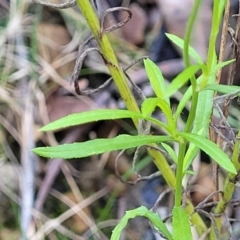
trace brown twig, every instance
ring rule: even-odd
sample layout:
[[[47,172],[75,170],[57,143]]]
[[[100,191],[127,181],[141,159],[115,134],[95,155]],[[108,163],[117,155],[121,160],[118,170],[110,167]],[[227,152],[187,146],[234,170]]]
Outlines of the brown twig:
[[[220,63],[224,61],[224,55],[226,43],[226,39],[228,30],[228,26],[230,9],[230,1],[228,0],[226,4],[223,21],[223,29],[222,31],[220,49],[219,58],[218,62]],[[219,166],[214,160],[212,165],[213,167],[213,182],[215,187],[215,191],[217,191],[219,188],[219,183],[218,176]],[[211,128],[209,129],[210,135],[210,140],[217,143],[220,148],[221,148],[222,144],[222,139],[220,135],[217,136],[217,139],[215,135]],[[219,83],[221,78],[222,68],[220,68],[217,73],[216,78],[216,83]],[[220,197],[216,195],[215,197],[214,195],[214,201],[217,201],[219,198]],[[211,119],[211,123],[213,124],[213,116]],[[216,92],[215,95],[216,97]]]

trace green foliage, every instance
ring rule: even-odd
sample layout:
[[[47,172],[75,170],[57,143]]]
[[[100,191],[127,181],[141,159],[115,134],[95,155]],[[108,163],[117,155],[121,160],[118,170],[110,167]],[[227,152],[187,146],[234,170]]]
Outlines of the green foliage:
[[[111,237],[111,240],[116,240],[120,239],[120,236],[123,229],[127,224],[128,220],[134,218],[138,216],[143,216],[149,219],[156,229],[158,230],[169,240],[173,239],[171,234],[165,225],[157,214],[150,211],[145,207],[142,206],[138,208],[133,210],[126,211],[126,213],[119,223],[115,228]]]
[[[190,46],[190,36],[199,6],[201,0],[196,0],[194,4],[193,11],[189,19],[185,39],[181,39],[171,34],[167,34],[168,38],[183,51],[183,57],[187,68],[181,73],[167,86],[160,70],[150,59],[145,59],[144,63],[148,78],[156,96],[155,97],[147,98],[142,102],[140,111],[131,104],[131,98],[127,99],[127,93],[125,94],[126,98],[126,103],[128,110],[115,110],[105,109],[70,115],[44,126],[40,131],[51,131],[96,121],[131,118],[135,124],[143,121],[153,123],[161,127],[167,132],[167,136],[157,135],[146,135],[138,130],[139,134],[135,136],[127,135],[120,135],[111,139],[96,139],[84,142],[68,144],[50,147],[33,148],[33,152],[44,157],[69,159],[74,158],[81,158],[106,152],[132,148],[155,143],[161,144],[171,157],[177,166],[175,193],[175,205],[172,211],[173,215],[173,236],[158,215],[143,207],[128,211],[113,231],[111,239],[118,240],[123,229],[127,224],[129,219],[139,216],[147,217],[156,228],[168,239],[181,239],[188,240],[192,239],[189,218],[190,213],[181,206],[182,202],[182,181],[185,174],[190,173],[189,168],[200,149],[207,154],[224,169],[234,176],[237,174],[236,167],[225,153],[214,143],[208,139],[208,129],[213,107],[213,99],[215,91],[227,94],[231,94],[240,95],[239,87],[233,86],[223,86],[215,83],[215,76],[217,71],[221,68],[232,62],[233,60],[227,61],[222,63],[218,63],[215,49],[216,42],[216,38],[218,34],[222,15],[226,1],[224,0],[214,0],[212,27],[206,63],[201,58],[197,52]],[[172,110],[170,98],[186,84],[190,82],[190,85],[178,104],[175,114]],[[188,116],[185,128],[180,131],[177,127],[177,123],[182,112],[189,100],[192,101],[190,112]],[[151,116],[157,107],[160,109],[167,120],[166,124]],[[175,153],[174,149],[165,143],[170,141],[179,145],[179,152]],[[201,70],[200,76],[196,79],[195,74]],[[190,57],[195,63],[195,65],[190,65]],[[97,26],[92,30],[97,32]],[[120,93],[123,89],[117,85],[120,89]]]
[[[235,96],[240,96],[240,88],[239,86],[229,85],[213,84],[208,84],[203,90],[203,91],[206,90],[210,90],[219,92],[225,94],[233,94]]]
[[[39,130],[44,131],[52,131],[57,130],[63,128],[70,127],[96,121],[105,120],[123,119],[127,118],[138,119],[143,119],[154,123],[166,129],[167,129],[167,126],[163,123],[156,119],[148,116],[150,114],[144,114],[133,112],[128,110],[108,109],[97,109],[99,110],[95,110],[81,113],[72,114],[68,116],[62,118],[46,125]]]
[[[204,66],[205,65],[193,65],[191,66],[190,66],[181,72],[177,77],[173,79],[167,89],[167,91],[166,95],[169,97],[173,95],[176,92],[189,81],[189,78],[193,76],[200,68]]]
[[[159,90],[155,89],[157,97],[153,98],[148,98],[143,101],[141,108],[142,113],[138,113],[127,110],[119,110],[101,109],[77,114],[73,114],[51,123],[41,128],[41,131],[51,131],[59,129],[87,123],[95,121],[106,120],[130,118],[139,120],[142,119],[152,122],[166,129],[170,136],[153,136],[139,135],[135,136],[127,135],[120,135],[111,139],[97,139],[79,143],[66,144],[52,147],[41,147],[33,149],[33,152],[43,157],[72,159],[73,158],[80,158],[111,151],[132,148],[153,143],[161,143],[175,162],[179,165],[179,161],[183,162],[182,177],[186,172],[190,164],[200,149],[204,151],[223,168],[228,171],[235,174],[236,171],[231,161],[225,153],[203,135],[201,129],[198,133],[178,132],[176,125],[177,119],[180,114],[172,114],[169,96],[179,89],[176,87],[182,87],[200,67],[200,65],[196,65],[188,68],[182,73],[180,73],[170,85]],[[127,212],[125,216],[113,232],[112,239],[118,239],[122,230],[126,225],[129,218],[133,218],[137,216],[144,216],[149,218],[152,222],[168,239],[172,239],[171,235],[166,231],[164,223],[160,222],[159,217],[150,212],[145,207]],[[184,224],[187,232],[190,227],[186,213],[182,208],[176,206],[173,210],[173,239],[177,239],[177,236],[181,236],[180,232],[183,228],[178,226],[179,221],[182,223],[179,219],[185,219]],[[154,63],[145,59],[146,71],[151,72],[150,76],[155,88],[160,88],[162,76],[159,72],[159,68],[155,67]],[[177,155],[171,147],[163,142],[174,141],[179,143],[184,142],[189,142],[190,144],[188,151],[183,159],[177,159]],[[167,125],[152,117],[151,116],[157,106],[164,113],[168,123]],[[187,101],[184,99],[190,99],[191,91],[190,87],[182,100],[183,103],[180,102],[181,108],[184,108]],[[207,85],[208,90],[214,90],[223,91],[223,88],[216,87],[215,85]],[[197,107],[198,111],[206,107],[202,104]],[[183,235],[181,239],[188,236]],[[226,92],[230,92],[233,88],[230,89]],[[201,78],[196,82],[200,82]],[[190,237],[184,239],[192,239]]]
[[[184,45],[184,40],[174,35],[167,33],[166,32],[166,36],[176,45],[181,49],[183,49]],[[189,54],[198,64],[203,65],[204,63],[198,53],[189,45]]]
[[[192,133],[188,133],[182,132],[178,134],[187,140],[191,143],[198,147],[202,150],[207,154],[222,167],[229,172],[234,173],[232,174],[237,174],[236,170],[233,164],[229,158],[216,144],[204,137],[200,135]]]
[[[167,119],[168,124],[167,128],[165,128],[170,134],[175,136],[176,134],[175,128],[176,130],[175,123],[173,117],[173,115],[170,107],[166,101],[160,98],[146,98],[142,104],[142,112],[144,116],[147,115],[152,114],[156,107],[160,107],[159,108],[164,114]]]
[[[176,240],[192,240],[192,236],[191,232],[190,225],[186,211],[181,207],[174,207],[172,211],[173,217],[173,239]]]
[[[165,101],[169,106],[170,104],[169,96],[168,98],[166,95],[166,86],[165,81],[159,68],[149,59],[144,59],[144,63],[147,74],[152,87],[157,97],[158,98]]]
[[[162,142],[161,144],[171,157],[173,161],[177,164],[177,157],[176,153],[173,148],[166,144]]]
[[[124,134],[110,139],[100,139],[90,140],[85,142],[79,143],[66,144],[52,147],[41,147],[33,149],[33,152],[43,157],[58,158],[72,159],[73,158],[81,158],[106,152],[119,150],[132,148],[153,143],[157,143],[165,141],[174,141],[170,136],[149,136],[141,135],[133,136]]]

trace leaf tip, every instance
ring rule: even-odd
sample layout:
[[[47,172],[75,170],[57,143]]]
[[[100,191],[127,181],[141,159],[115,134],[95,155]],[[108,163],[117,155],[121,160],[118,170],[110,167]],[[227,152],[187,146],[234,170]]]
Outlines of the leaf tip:
[[[38,130],[38,131],[43,132],[44,132],[48,131],[46,126],[44,126],[39,129]]]

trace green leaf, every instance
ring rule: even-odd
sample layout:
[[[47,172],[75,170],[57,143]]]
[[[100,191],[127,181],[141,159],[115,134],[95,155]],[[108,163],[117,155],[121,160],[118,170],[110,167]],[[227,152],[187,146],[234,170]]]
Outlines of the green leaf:
[[[153,62],[149,59],[144,59],[145,70],[146,70],[149,80],[154,91],[157,97],[164,100],[170,105],[170,101],[166,94],[167,87],[166,86],[165,80],[158,66]]]
[[[213,104],[213,98],[214,92],[212,91],[201,91],[198,96],[198,100],[197,107],[195,115],[194,123],[193,124],[193,128],[192,133],[196,133],[202,129],[203,129],[203,131],[202,135],[204,136],[208,136],[208,134],[209,122],[212,114]],[[205,81],[206,79],[206,84],[211,84],[215,83],[216,76],[213,70],[216,65],[217,59],[215,51],[213,55],[212,63],[209,77],[208,75],[204,75],[202,79],[200,77],[201,83]]]
[[[141,107],[141,111],[143,116],[151,116],[154,111],[156,108],[158,100],[158,98],[147,98],[142,102]]]
[[[152,113],[155,109],[157,107],[158,107],[162,110],[166,117],[168,122],[168,127],[167,131],[173,135],[175,135],[176,131],[175,123],[174,122],[171,109],[167,102],[159,98],[146,98],[142,104],[142,110],[143,116],[145,116]]]
[[[203,91],[199,92],[197,108],[196,110],[195,117],[193,125],[193,129],[192,132],[196,134],[199,130],[203,129],[202,137],[203,136],[208,136],[208,134],[209,122],[212,115],[213,105],[213,101],[214,93],[213,91],[205,90],[207,91]],[[204,75],[201,84],[206,80],[206,84],[214,84],[216,80],[215,71],[214,73],[217,63],[217,57],[215,49],[215,43],[212,42],[209,46],[209,48],[207,66],[209,70],[210,75]],[[216,27],[215,37],[211,36],[212,39],[216,37],[219,29],[217,28]]]
[[[227,61],[221,62],[219,63],[212,68],[212,72],[215,73],[220,69],[230,64],[231,63],[237,61],[234,59],[232,59]]]
[[[168,240],[172,240],[172,236],[171,234],[163,222],[157,214],[150,211],[146,208],[146,207],[142,206],[138,208],[133,210],[126,211],[126,213],[119,223],[118,224],[114,229],[112,233],[111,240],[116,240],[120,239],[121,233],[122,231],[126,226],[128,222],[128,220],[134,218],[138,216],[143,216],[149,219],[155,228],[157,228]]]
[[[221,62],[215,65],[211,68],[211,74],[209,75],[213,75],[215,76],[218,70],[231,63],[236,60],[234,60],[233,58],[233,60],[229,60],[224,62]],[[208,74],[206,72],[205,76],[206,76],[201,82],[199,86],[201,91],[202,90],[203,90],[209,82]]]
[[[77,158],[81,158],[106,152],[114,151],[124,149],[134,148],[140,146],[153,143],[157,143],[165,141],[173,141],[172,137],[166,136],[147,136],[139,135],[135,136],[127,135],[120,135],[116,137],[109,139],[97,139],[79,143],[74,143],[61,145],[50,147],[41,147],[35,148],[31,151],[43,157],[56,158],[63,158],[68,159]]]
[[[188,170],[184,173],[191,175],[195,175],[197,173],[191,170]]]
[[[190,225],[186,211],[180,206],[181,207],[174,207],[172,211],[173,215],[173,239],[176,240],[192,240],[192,237]]]
[[[189,165],[190,166],[197,155],[199,151],[199,147],[192,143],[190,143],[189,147],[184,157],[183,169],[183,173],[189,169]],[[196,133],[199,135],[202,135],[203,131],[203,129],[202,129]]]
[[[177,164],[178,160],[178,158],[173,148],[168,145],[169,144],[162,143],[161,144],[171,157],[173,161]]]
[[[108,109],[100,109],[98,110],[94,110],[80,113],[72,114],[57,120],[46,125],[39,130],[42,131],[51,131],[63,128],[70,127],[78,125],[96,121],[105,120],[121,119],[128,118],[144,119],[152,122],[166,129],[168,127],[163,123],[161,122],[156,119],[146,116],[145,117],[140,113],[133,112],[128,110]]]
[[[182,72],[174,79],[172,80],[167,89],[166,95],[169,97],[170,97],[184,85],[201,67],[201,65],[197,64],[199,65],[193,65],[187,68]]]
[[[214,92],[212,91],[203,91],[199,93],[197,107],[194,121],[193,128],[192,132],[195,133],[199,132],[202,128],[203,129],[203,133],[201,135],[205,136],[204,137],[208,136],[208,134],[209,122],[212,114],[213,104],[213,100],[212,102]],[[214,77],[212,74],[209,78],[209,81],[214,81]]]
[[[202,95],[202,91],[201,93],[200,91],[199,96],[200,94],[199,101],[202,106],[202,108],[201,108],[204,112],[207,112],[206,116],[208,117],[211,112],[212,106],[210,103],[212,102],[212,94],[214,93],[209,92]],[[190,99],[192,95],[192,86],[189,86],[187,90],[184,94],[177,107],[177,109],[175,113],[175,120],[177,120],[187,103]],[[205,79],[211,83],[213,83],[215,79],[216,70],[216,66],[212,68],[210,76],[204,76],[202,75],[198,77],[197,82],[197,83],[202,85],[202,82],[206,80]],[[203,112],[202,112],[198,115],[200,116],[204,116]],[[196,132],[200,130],[202,128],[200,125],[200,127]],[[207,107],[205,110],[206,105]],[[205,121],[208,122],[208,120]]]
[[[174,35],[167,33],[166,32],[166,36],[176,45],[181,49],[183,49],[184,45],[184,40]],[[195,49],[190,46],[189,47],[189,55],[199,64],[204,65],[204,63],[199,55],[195,50]]]
[[[235,174],[237,173],[235,168],[233,164],[227,155],[214,143],[208,139],[200,135],[198,135],[194,133],[179,132],[180,137],[181,136],[198,147],[202,150],[207,154],[223,168],[227,171],[231,172],[231,173]]]
[[[178,117],[180,116],[188,101],[189,101],[192,96],[192,86],[189,86],[188,88],[182,97],[178,105],[175,113],[174,116],[175,121],[177,121]]]
[[[219,92],[224,94],[228,94],[236,92],[236,93],[238,92],[238,94],[235,94],[237,95],[235,96],[240,96],[240,87],[238,86],[231,85],[230,87],[230,85],[214,84],[207,84],[205,88],[202,90],[211,90]]]

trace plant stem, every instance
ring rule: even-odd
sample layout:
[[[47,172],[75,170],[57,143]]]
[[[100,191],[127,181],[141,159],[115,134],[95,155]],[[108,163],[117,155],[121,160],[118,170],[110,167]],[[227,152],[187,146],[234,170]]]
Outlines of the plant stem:
[[[184,46],[183,57],[185,64],[186,68],[190,66],[189,48],[190,44],[191,35],[193,28],[194,23],[196,19],[198,10],[201,2],[201,0],[195,0],[194,3],[193,9],[189,18],[189,20],[187,24],[186,31],[184,39]],[[195,118],[196,108],[197,110],[198,96],[198,92],[196,92],[196,86],[197,88],[196,80],[195,76],[194,76],[190,78],[190,79],[192,87],[192,94],[193,92],[192,98],[192,102],[190,111],[185,128],[185,132],[190,132],[191,128]]]
[[[183,56],[186,68],[190,66],[189,50],[190,42],[191,35],[193,27],[197,14],[201,1],[202,0],[195,0],[194,3],[193,9],[189,18],[189,20],[187,24],[184,42]],[[184,142],[179,145],[178,165],[177,166],[176,182],[175,202],[175,206],[179,206],[181,205],[182,193],[182,186],[183,170],[183,166],[184,158],[187,146],[187,144],[185,140]],[[197,87],[195,75],[189,80],[191,81],[192,89],[193,94],[191,107],[190,111],[185,128],[185,132],[190,132],[194,120],[197,107],[198,99],[198,92],[196,92],[196,85]]]
[[[99,47],[105,59],[112,64],[106,64],[114,81],[118,89],[120,94],[126,105],[127,109],[136,112],[141,112],[134,97],[129,87],[128,86],[126,78],[122,69],[119,64],[111,45],[105,32],[100,34],[101,29],[99,21],[95,12],[93,9],[91,4],[89,0],[77,0],[77,3],[89,26],[95,38],[99,45]],[[153,158],[153,160],[159,170],[162,174],[167,183],[171,188],[175,189],[176,181],[174,174],[164,156],[159,151],[152,149],[154,148],[149,148],[148,151]],[[138,128],[138,119],[133,119],[134,124]]]
[[[121,96],[125,103],[127,108],[132,111],[136,112],[140,112],[139,108],[133,95],[129,88],[124,74],[121,67],[120,67],[110,43],[106,34],[104,32],[99,38],[100,28],[100,24],[98,19],[89,1],[90,0],[76,0],[78,5],[88,24],[95,38],[99,45],[101,51],[107,61],[111,62],[111,66],[109,63],[107,66],[119,91]],[[166,160],[164,156],[158,151],[153,148],[148,148],[148,151],[157,167],[162,174],[168,185],[171,189],[176,189],[176,179],[174,174]],[[196,212],[192,218],[192,222],[196,227],[198,234],[201,235],[207,230],[205,225],[200,216]],[[190,200],[191,199],[187,199],[188,205],[186,209],[189,215],[194,212],[194,207]],[[135,126],[138,127],[138,121],[133,119]]]
[[[100,37],[100,23],[94,10],[93,9],[91,4],[89,0],[76,0],[95,38],[99,45],[99,47],[105,59],[112,64],[107,64],[107,66],[109,70],[111,75],[115,81],[115,83],[125,103],[127,108],[135,112],[140,112],[136,101],[127,83],[126,78],[119,64],[106,34],[103,30],[103,32]],[[133,119],[135,125],[138,125],[137,119]]]
[[[201,1],[202,0],[195,0],[194,3],[193,10],[191,12],[188,23],[187,24],[184,40],[183,57],[186,68],[190,66],[189,48],[190,44],[191,35],[193,27],[197,14]]]
[[[178,164],[177,166],[176,183],[175,200],[175,207],[179,207],[181,205],[182,195],[182,187],[183,169],[183,162],[186,150],[186,142],[184,142],[179,144]]]

